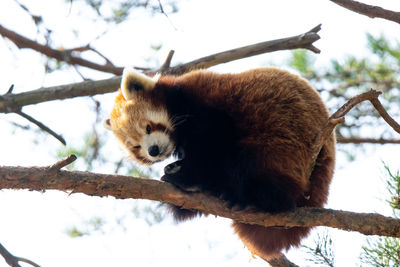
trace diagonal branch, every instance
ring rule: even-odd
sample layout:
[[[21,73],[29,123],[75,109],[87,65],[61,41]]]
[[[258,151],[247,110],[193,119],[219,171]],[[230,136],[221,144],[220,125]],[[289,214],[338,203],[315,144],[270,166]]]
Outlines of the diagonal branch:
[[[319,39],[318,32],[322,26],[318,25],[306,33],[291,37],[256,44],[230,50],[205,57],[200,58],[191,62],[173,67],[165,68],[164,64],[160,69],[145,71],[148,73],[153,74],[157,72],[161,72],[174,75],[188,72],[197,69],[206,68],[239,59],[257,55],[264,53],[287,49],[303,48],[318,52],[319,50],[313,46],[313,42]],[[24,105],[30,105],[53,100],[71,98],[81,96],[89,96],[117,91],[122,77],[118,76],[110,79],[95,81],[87,81],[72,84],[42,88],[18,94],[7,94],[0,97],[0,113],[14,112],[21,109]],[[14,35],[23,40],[19,43],[20,47],[30,47],[40,52],[49,50],[50,48],[36,43],[4,28],[0,24],[0,34],[9,38]],[[50,57],[61,52],[52,48],[48,56]],[[167,66],[170,57],[172,57],[172,52],[166,60]],[[122,74],[122,68],[118,68],[118,74]],[[106,68],[111,68],[107,64]],[[64,60],[61,56],[60,60]],[[4,32],[8,33],[6,36]]]
[[[400,126],[387,112],[383,106],[380,102],[378,98],[373,98],[369,100],[381,116],[396,132],[400,134]]]
[[[60,135],[55,132],[47,126],[41,122],[37,120],[29,115],[21,111],[15,111],[15,113],[26,119],[32,123],[38,126],[42,131],[46,132],[57,139],[59,141],[64,145],[66,145],[66,142],[64,138]]]
[[[232,212],[220,199],[204,194],[198,193],[188,194],[167,183],[155,180],[117,175],[99,174],[86,172],[57,170],[51,167],[16,167],[2,166],[0,170],[0,189],[25,189],[41,191],[48,189],[83,193],[92,196],[113,196],[119,199],[133,198],[146,199],[170,203],[188,209],[196,209],[211,214],[233,219],[242,222],[267,226],[285,226],[289,227],[300,226],[327,226],[349,231],[357,231],[366,235],[376,235],[400,237],[400,220],[371,213],[361,213],[315,208],[299,208],[289,212],[276,214],[271,214],[246,210]]]
[[[112,73],[117,75],[121,75],[123,68],[114,66],[109,64],[99,64],[73,55],[73,50],[61,50],[55,49],[45,45],[40,44],[37,42],[23,36],[0,25],[0,35],[7,38],[15,44],[19,48],[29,48],[38,52],[50,58],[53,58],[59,61],[65,62],[71,65],[77,65],[87,67],[96,70],[104,72]]]
[[[355,96],[351,98],[340,108],[333,114],[329,118],[325,125],[315,138],[313,144],[311,148],[312,154],[312,162],[314,163],[317,158],[319,153],[323,146],[326,141],[332,133],[336,125],[340,123],[344,122],[344,116],[356,105],[362,102],[367,100],[372,101],[377,99],[381,92],[372,89],[365,93]],[[386,115],[390,117],[386,112]]]
[[[381,18],[392,21],[398,23],[400,23],[400,12],[397,12],[381,8],[382,7],[369,5],[355,1],[351,0],[330,0],[330,1],[339,5],[345,8],[360,14],[365,15],[371,18]]]
[[[310,176],[316,161],[316,160],[323,146],[328,139],[331,135],[336,125],[344,122],[345,118],[344,117],[353,107],[362,102],[367,100],[370,101],[387,123],[396,131],[400,134],[400,126],[386,111],[378,99],[378,96],[383,93],[372,89],[369,91],[358,95],[351,98],[340,108],[336,112],[330,116],[325,125],[316,136],[310,149],[311,151],[312,166],[310,166]],[[370,142],[373,139],[369,139]],[[377,140],[376,143],[380,143]],[[390,143],[396,143],[395,141]],[[382,140],[380,142],[382,145]]]
[[[172,67],[165,71],[164,73],[169,74],[179,75],[192,70],[199,69],[206,69],[216,65],[261,54],[274,51],[294,49],[300,48],[307,49],[316,53],[320,53],[320,50],[313,45],[314,42],[320,39],[318,32],[322,29],[320,24],[309,31],[299,35],[286,38],[263,42],[230,50],[200,58],[185,64]]]

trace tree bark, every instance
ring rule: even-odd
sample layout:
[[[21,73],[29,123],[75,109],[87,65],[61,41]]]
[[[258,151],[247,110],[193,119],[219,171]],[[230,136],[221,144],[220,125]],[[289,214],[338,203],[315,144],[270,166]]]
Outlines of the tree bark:
[[[206,213],[228,218],[245,223],[267,226],[283,226],[287,227],[302,226],[312,227],[317,226],[326,226],[349,231],[356,231],[366,235],[375,235],[400,237],[400,220],[372,213],[358,213],[328,209],[312,208],[298,208],[290,212],[271,214],[252,210],[232,211],[219,199],[202,193],[186,193],[167,183],[155,180],[117,175],[99,174],[86,172],[58,170],[71,161],[64,164],[58,164],[48,167],[12,167],[6,166],[0,167],[0,189],[24,189],[41,191],[53,189],[71,193],[82,193],[92,196],[112,196],[118,199],[125,199],[129,198],[146,199],[169,203],[188,209],[195,209]]]
[[[193,70],[206,68],[231,61],[274,51],[299,48],[303,48],[311,50],[315,52],[320,52],[317,48],[313,46],[313,42],[319,39],[318,31],[322,28],[320,24],[306,33],[291,37],[269,41],[230,50],[200,58],[182,65],[171,67],[169,65],[172,56],[170,53],[166,62],[169,64],[163,64],[160,69],[148,71],[147,72],[151,74],[160,72],[172,75],[179,75]],[[117,91],[120,85],[121,77],[119,76],[108,79],[96,81],[86,81],[79,83],[48,87],[17,94],[8,93],[0,97],[0,113],[6,113],[18,111],[23,107],[27,105],[37,104],[43,102],[83,96],[90,96]],[[38,44],[31,40],[20,39],[16,44],[21,48],[28,47],[34,49]],[[5,28],[0,25],[0,34],[11,39],[13,35],[5,35]],[[122,74],[122,68],[118,68],[117,74]],[[19,34],[19,38],[23,38]],[[38,52],[43,52],[39,49]]]
[[[345,8],[360,14],[365,15],[371,18],[381,18],[392,21],[398,23],[400,23],[400,12],[397,12],[381,8],[382,7],[369,5],[355,1],[351,0],[330,0],[330,1],[339,5]]]

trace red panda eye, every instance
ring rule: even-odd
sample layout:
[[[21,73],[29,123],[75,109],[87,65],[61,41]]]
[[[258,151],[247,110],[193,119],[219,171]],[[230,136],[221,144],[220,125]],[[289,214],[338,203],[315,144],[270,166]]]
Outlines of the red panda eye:
[[[139,145],[133,147],[136,149],[140,149],[142,147]]]
[[[150,125],[147,125],[146,128],[146,133],[149,134],[150,134],[151,130],[151,129]]]

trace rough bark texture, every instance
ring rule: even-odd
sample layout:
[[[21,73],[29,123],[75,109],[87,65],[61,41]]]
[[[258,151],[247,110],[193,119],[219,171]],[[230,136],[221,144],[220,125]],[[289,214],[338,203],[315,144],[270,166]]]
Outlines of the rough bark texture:
[[[121,81],[121,77],[113,77],[113,78],[95,81],[86,81],[78,83],[69,84],[44,88],[16,94],[6,94],[0,97],[0,112],[5,113],[14,112],[20,110],[23,106],[41,103],[42,102],[67,99],[82,96],[87,96],[112,92],[118,90]]]
[[[333,2],[345,8],[360,14],[365,15],[371,18],[381,18],[392,21],[398,23],[400,23],[400,12],[397,12],[381,8],[382,7],[369,5],[355,1],[351,0],[331,0],[331,2]]]
[[[6,166],[0,167],[0,189],[26,189],[40,191],[52,189],[74,193],[82,193],[92,196],[112,196],[119,199],[133,198],[146,199],[170,203],[188,209],[197,209],[207,213],[229,218],[242,222],[267,226],[327,226],[349,231],[357,231],[366,235],[376,235],[400,237],[400,220],[371,213],[360,213],[314,208],[300,208],[293,211],[279,214],[268,214],[250,210],[246,210],[233,212],[225,206],[223,202],[216,198],[205,194],[198,193],[188,194],[166,183],[155,180],[117,175],[97,174],[95,173],[59,170],[60,165],[54,165],[58,167],[10,167]]]
[[[165,63],[159,70],[146,71],[150,73],[160,72],[175,75],[177,75],[197,69],[203,69],[220,64],[273,51],[301,48],[308,49],[315,52],[320,52],[317,48],[313,46],[313,42],[319,39],[318,31],[321,29],[320,25],[303,34],[291,37],[269,41],[234,49],[211,55],[180,65],[173,67],[169,67],[172,56],[170,52]],[[96,81],[86,81],[79,83],[43,88],[22,93],[16,94],[11,93],[0,96],[0,113],[14,112],[20,110],[23,106],[35,104],[48,101],[70,98],[81,96],[89,96],[117,91],[122,77],[119,76],[108,79]],[[41,49],[36,51],[43,53],[43,45],[40,45],[15,33],[9,35],[9,31],[0,25],[0,34],[12,40],[18,47],[23,48],[28,47],[32,49],[39,46]],[[122,68],[118,68],[116,73],[120,75],[122,72]],[[50,57],[58,50],[53,53],[45,54]],[[20,39],[15,39],[15,35]],[[56,59],[61,60],[57,56]]]

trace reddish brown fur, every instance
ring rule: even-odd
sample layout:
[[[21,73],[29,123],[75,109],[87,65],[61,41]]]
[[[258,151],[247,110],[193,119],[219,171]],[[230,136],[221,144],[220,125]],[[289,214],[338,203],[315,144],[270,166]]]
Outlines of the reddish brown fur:
[[[298,206],[306,206],[321,207],[326,203],[330,184],[334,169],[335,147],[334,135],[328,140],[320,154],[309,182],[308,174],[310,166],[312,166],[310,148],[314,138],[328,118],[329,114],[318,93],[303,79],[285,71],[273,68],[251,70],[238,74],[216,74],[209,72],[193,72],[180,77],[161,77],[158,84],[169,83],[183,84],[196,95],[213,106],[221,107],[234,117],[239,129],[247,129],[248,137],[240,142],[245,146],[261,146],[257,158],[263,161],[265,168],[273,169],[292,177],[301,190],[295,192],[298,197]],[[289,229],[267,228],[259,226],[233,222],[234,229],[248,249],[253,253],[263,258],[272,258],[283,249],[299,245],[302,238],[309,234],[310,228],[302,228],[296,227]],[[309,190],[310,199],[306,200],[303,195]]]
[[[256,157],[265,169],[274,170],[279,173],[291,178],[290,184],[298,206],[306,206],[321,207],[326,203],[330,184],[333,173],[335,156],[335,147],[334,134],[325,144],[318,158],[311,176],[308,177],[309,169],[312,165],[310,148],[317,133],[321,130],[329,115],[317,92],[303,79],[286,71],[273,68],[261,68],[237,74],[216,74],[211,72],[197,71],[179,77],[161,76],[154,89],[175,86],[181,86],[186,91],[190,91],[195,97],[213,107],[219,107],[235,119],[235,125],[244,132],[246,137],[239,141],[242,146],[254,147],[257,152]],[[283,249],[287,249],[291,246],[298,246],[301,239],[309,233],[310,228],[302,228],[296,227],[288,229],[276,228],[267,228],[259,226],[233,222],[234,230],[252,253],[266,259],[275,257]],[[120,115],[113,111],[111,118]],[[309,199],[304,198],[305,194],[310,195]]]

